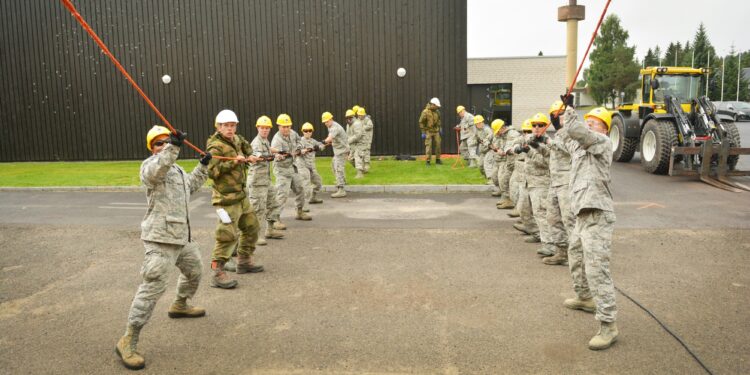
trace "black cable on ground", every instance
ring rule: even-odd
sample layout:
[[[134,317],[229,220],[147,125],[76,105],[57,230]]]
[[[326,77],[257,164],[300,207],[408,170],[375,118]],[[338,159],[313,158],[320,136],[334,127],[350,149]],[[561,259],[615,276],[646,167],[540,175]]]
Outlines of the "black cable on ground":
[[[619,288],[615,286],[615,289],[624,296],[644,311],[650,316],[668,333],[681,344],[684,348],[698,363],[709,375],[713,375],[713,373],[701,360],[688,346],[684,341],[667,326],[661,321],[649,310],[644,306],[624,292],[624,291]]]

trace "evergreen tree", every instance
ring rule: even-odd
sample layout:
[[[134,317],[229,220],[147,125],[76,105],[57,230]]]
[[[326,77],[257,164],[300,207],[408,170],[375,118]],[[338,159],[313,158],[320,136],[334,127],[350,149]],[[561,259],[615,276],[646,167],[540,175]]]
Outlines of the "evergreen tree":
[[[739,65],[738,64],[740,55],[735,49],[733,45],[728,56],[725,56],[723,60],[724,73],[723,98],[724,101],[733,101],[737,99],[738,69]],[[740,73],[739,77],[740,88],[739,92],[740,100],[747,100],[750,89],[748,87],[748,82]],[[721,100],[721,86],[720,84],[718,96],[711,97],[715,100]],[[748,54],[746,52],[742,57],[744,61]],[[743,60],[742,62],[742,66],[747,66]]]
[[[683,48],[681,60],[681,66],[689,67],[694,66],[693,57],[693,52],[694,50],[690,42],[691,41],[687,41],[684,48]]]
[[[656,56],[651,48],[649,48],[644,58],[644,66],[648,67],[649,66],[656,66],[658,65],[658,61]]]
[[[607,17],[601,26],[600,32],[594,40],[594,48],[590,56],[590,66],[584,73],[584,78],[589,85],[593,97],[599,104],[605,104],[611,100],[613,102],[620,92],[624,92],[626,100],[630,100],[635,96],[639,83],[639,70],[640,66],[635,59],[635,47],[626,45],[630,34],[622,28],[619,17],[613,14]]]
[[[669,46],[668,46],[663,59],[663,65],[668,66],[680,66],[681,62],[680,58],[682,58],[682,48],[680,42],[675,42],[677,43],[670,42]]]
[[[660,47],[657,45],[654,49],[654,55],[656,63],[655,64],[656,66],[660,66],[664,65],[662,61],[662,56]]]

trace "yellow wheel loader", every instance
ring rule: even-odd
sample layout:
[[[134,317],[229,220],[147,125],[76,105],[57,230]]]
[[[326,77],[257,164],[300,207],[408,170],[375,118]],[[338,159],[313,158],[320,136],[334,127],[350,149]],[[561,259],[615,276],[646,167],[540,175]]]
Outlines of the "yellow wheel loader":
[[[676,175],[697,175],[703,181],[720,188],[732,191],[750,190],[748,186],[729,180],[728,176],[750,176],[750,171],[737,171],[736,166],[740,155],[750,154],[750,148],[741,148],[739,132],[732,118],[718,113],[713,103],[704,94],[708,69],[681,67],[649,67],[641,70],[641,103],[627,103],[619,106],[612,119],[610,134],[614,149],[613,160],[628,163],[639,150],[642,167],[649,173]]]

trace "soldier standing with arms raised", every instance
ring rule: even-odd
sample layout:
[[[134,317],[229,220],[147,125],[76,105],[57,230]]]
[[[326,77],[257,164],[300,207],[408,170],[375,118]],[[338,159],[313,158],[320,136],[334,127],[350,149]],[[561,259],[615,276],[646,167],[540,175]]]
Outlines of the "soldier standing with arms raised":
[[[441,118],[439,110],[440,106],[440,102],[438,98],[432,98],[420,115],[419,121],[419,125],[425,145],[426,162],[426,166],[430,166],[433,149],[436,157],[435,164],[442,164],[441,158]]]
[[[323,143],[332,145],[334,155],[332,159],[332,167],[336,182],[337,191],[331,195],[331,198],[341,198],[347,195],[344,189],[346,184],[345,169],[345,165],[349,152],[347,134],[343,127],[339,124],[333,121],[333,115],[329,112],[324,112],[321,117],[321,120],[328,129],[328,136]],[[347,119],[349,114],[347,110]]]

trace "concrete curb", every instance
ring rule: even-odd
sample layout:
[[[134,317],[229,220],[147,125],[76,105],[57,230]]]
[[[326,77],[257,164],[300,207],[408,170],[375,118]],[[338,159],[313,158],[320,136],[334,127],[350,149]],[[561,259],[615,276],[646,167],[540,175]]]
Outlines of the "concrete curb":
[[[346,192],[363,193],[389,193],[404,194],[427,193],[458,193],[481,192],[492,192],[492,187],[488,185],[350,185],[345,188]],[[61,187],[0,187],[0,192],[142,192],[145,190],[140,186],[65,186]],[[332,185],[323,185],[323,192],[331,193],[336,191],[336,186]],[[201,192],[210,192],[211,188],[205,186],[201,188]]]

